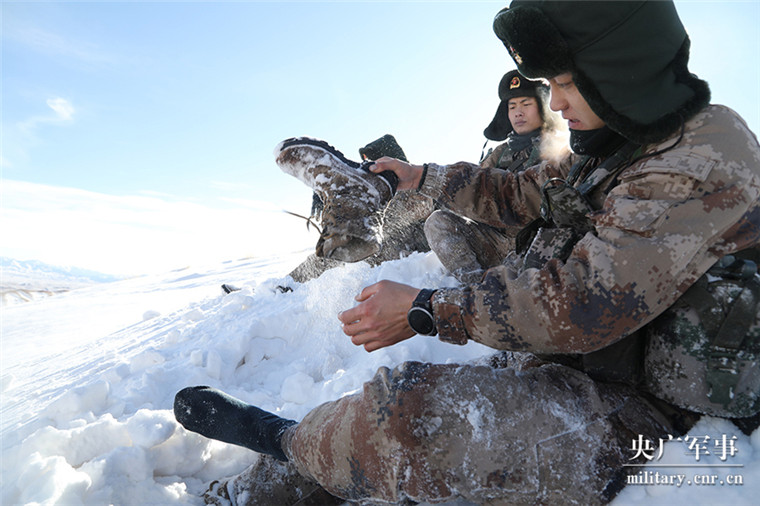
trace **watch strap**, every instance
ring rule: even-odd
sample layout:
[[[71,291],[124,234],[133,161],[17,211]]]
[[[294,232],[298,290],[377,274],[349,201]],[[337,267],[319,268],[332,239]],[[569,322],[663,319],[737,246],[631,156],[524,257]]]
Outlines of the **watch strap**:
[[[436,290],[432,289],[422,289],[418,294],[412,304],[407,314],[407,319],[410,326],[415,332],[421,335],[437,335],[437,330],[434,318],[431,299]]]
[[[414,301],[412,306],[418,307],[422,307],[429,310],[432,315],[432,296],[436,290],[434,289],[429,289],[425,288],[420,291]]]

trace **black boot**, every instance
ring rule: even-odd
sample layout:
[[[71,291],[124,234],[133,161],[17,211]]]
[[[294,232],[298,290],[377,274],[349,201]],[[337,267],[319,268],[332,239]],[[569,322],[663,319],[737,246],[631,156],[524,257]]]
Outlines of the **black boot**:
[[[206,437],[245,447],[257,452],[267,454],[281,461],[289,461],[282,450],[281,439],[285,430],[298,422],[282,418],[241,401],[218,390],[205,386],[185,388],[176,394],[174,404],[174,412],[176,420],[186,429],[200,434]]]
[[[233,285],[224,283],[220,286],[225,294],[229,294],[233,292],[238,291],[241,289]]]

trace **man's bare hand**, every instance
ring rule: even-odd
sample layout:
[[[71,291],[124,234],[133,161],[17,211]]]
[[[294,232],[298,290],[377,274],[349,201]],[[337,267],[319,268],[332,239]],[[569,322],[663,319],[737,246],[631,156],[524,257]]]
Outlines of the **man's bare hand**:
[[[371,171],[377,173],[389,170],[395,173],[399,179],[398,190],[417,189],[423,168],[422,166],[410,164],[401,160],[389,157],[382,157],[376,161],[370,168]]]
[[[353,344],[364,347],[369,352],[398,343],[415,335],[407,321],[407,313],[420,289],[399,283],[384,280],[363,289],[356,299],[360,304],[339,314],[338,318],[343,324],[343,332],[350,337]]]

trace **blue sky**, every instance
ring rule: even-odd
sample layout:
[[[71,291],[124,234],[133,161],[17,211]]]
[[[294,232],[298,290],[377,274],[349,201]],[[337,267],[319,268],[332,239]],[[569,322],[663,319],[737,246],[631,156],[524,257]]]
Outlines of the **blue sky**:
[[[261,254],[269,246],[291,242],[312,246],[317,240],[280,209],[308,213],[311,192],[302,183],[280,172],[273,160],[272,149],[282,139],[299,134],[327,139],[350,157],[358,158],[357,148],[386,133],[394,134],[413,162],[477,160],[484,139],[481,133],[496,111],[498,80],[513,64],[491,29],[492,16],[507,2],[2,2],[2,171],[3,255],[115,272],[138,273],[192,262]],[[714,101],[737,109],[756,133],[760,124],[759,1],[675,2],[692,39],[692,71],[710,83]],[[49,248],[52,238],[76,237],[77,246]],[[120,242],[129,254],[106,248]],[[105,211],[109,201],[121,212]]]

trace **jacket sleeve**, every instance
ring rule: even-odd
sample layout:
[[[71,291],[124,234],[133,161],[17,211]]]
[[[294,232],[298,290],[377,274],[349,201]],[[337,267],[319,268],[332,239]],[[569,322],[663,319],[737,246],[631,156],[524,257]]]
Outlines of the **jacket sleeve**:
[[[569,171],[570,159],[562,163],[544,162],[517,173],[501,169],[484,167],[465,162],[460,162],[446,166],[428,164],[428,171],[419,192],[434,199],[442,206],[455,213],[473,220],[496,227],[525,225],[539,215],[541,200],[540,190],[543,183],[553,177],[565,177]]]
[[[432,301],[440,339],[462,345],[470,339],[495,348],[550,353],[587,353],[604,347],[640,328],[668,307],[720,257],[760,243],[760,148],[754,135],[731,109],[713,105],[688,122],[683,140],[674,148],[626,168],[604,202],[603,208],[592,216],[597,233],[588,233],[576,244],[567,262],[551,260],[540,269],[527,269],[518,275],[508,264],[489,269],[480,284],[437,290]],[[518,197],[517,207],[528,208],[519,198],[535,198],[535,185],[529,191],[512,181],[496,190],[483,172],[469,171],[483,195],[470,194],[477,212],[492,211],[492,215],[518,215],[508,202]],[[448,193],[457,184],[443,184],[442,196],[471,211],[458,192]],[[673,145],[674,138],[647,149],[650,153]],[[494,195],[498,201],[495,205],[484,202]]]

